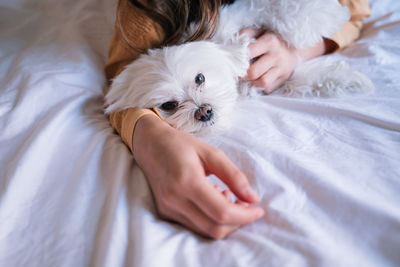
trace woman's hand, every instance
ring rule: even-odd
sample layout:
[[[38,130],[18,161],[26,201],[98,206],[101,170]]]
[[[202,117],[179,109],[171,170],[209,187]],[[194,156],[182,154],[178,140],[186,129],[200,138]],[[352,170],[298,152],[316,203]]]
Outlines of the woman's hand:
[[[314,58],[333,51],[338,48],[336,43],[329,39],[325,39],[316,45],[312,47],[304,49],[298,49],[290,46],[276,34],[272,32],[267,32],[263,30],[254,28],[246,28],[241,31],[240,34],[245,34],[252,38],[255,38],[255,41],[249,44],[248,48],[250,53],[250,60],[254,62],[249,67],[247,76],[243,78],[243,80],[252,81],[253,86],[264,88],[264,93],[269,94],[281,86],[284,82],[290,78],[296,66],[299,57],[303,60]]]
[[[252,85],[260,88],[264,88],[263,92],[269,94],[282,85],[292,74],[297,63],[297,58],[296,49],[293,47],[289,47],[286,42],[281,39],[273,32],[266,32],[262,30],[253,28],[246,28],[239,33],[244,34],[256,39],[254,42],[250,43],[248,47],[250,54],[250,60],[254,62],[249,67],[247,76],[243,78],[243,80],[252,81]]]
[[[264,212],[262,208],[247,205],[258,202],[258,196],[251,188],[246,177],[227,157],[223,152],[193,136],[175,129],[152,115],[144,115],[136,124],[133,142],[135,159],[144,172],[151,188],[159,214],[162,218],[175,221],[200,234],[217,239],[223,238],[243,225],[250,223],[263,216]],[[230,200],[230,194],[229,190],[222,193],[205,178],[210,174],[214,174],[222,180],[236,196],[239,200],[233,204]]]

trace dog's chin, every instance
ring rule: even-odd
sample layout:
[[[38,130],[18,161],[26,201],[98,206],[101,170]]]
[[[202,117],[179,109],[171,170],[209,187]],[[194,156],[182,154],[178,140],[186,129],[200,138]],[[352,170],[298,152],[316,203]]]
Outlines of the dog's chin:
[[[212,120],[205,122],[200,121],[192,119],[184,121],[185,120],[178,120],[170,118],[165,118],[165,121],[173,127],[179,130],[181,130],[197,136],[203,136],[215,133],[220,132],[220,128],[218,122],[217,124],[217,120]]]
[[[194,122],[194,123],[190,125],[186,125],[182,128],[181,129],[191,134],[199,137],[211,135],[215,134],[220,132],[221,130],[218,126],[214,121],[210,121],[208,122]]]
[[[199,137],[203,137],[211,135],[218,135],[223,133],[229,129],[231,125],[231,121],[228,117],[223,119],[216,117],[208,121],[204,122],[198,120],[192,119],[187,120],[183,119],[178,120],[172,117],[167,117],[163,119],[173,127],[180,130],[184,131]]]

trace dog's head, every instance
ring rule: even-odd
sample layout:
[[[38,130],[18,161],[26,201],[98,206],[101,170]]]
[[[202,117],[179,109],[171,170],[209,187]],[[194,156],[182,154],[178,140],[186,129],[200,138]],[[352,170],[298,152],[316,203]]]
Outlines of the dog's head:
[[[242,45],[221,45],[206,41],[199,41],[160,49],[150,50],[148,54],[143,55],[128,66],[119,76],[115,78],[106,97],[107,113],[134,107],[143,108],[157,108],[164,120],[174,127],[195,134],[203,134],[212,130],[222,129],[229,125],[231,111],[234,107],[238,95],[237,88],[238,78],[245,75],[249,64],[246,46]]]

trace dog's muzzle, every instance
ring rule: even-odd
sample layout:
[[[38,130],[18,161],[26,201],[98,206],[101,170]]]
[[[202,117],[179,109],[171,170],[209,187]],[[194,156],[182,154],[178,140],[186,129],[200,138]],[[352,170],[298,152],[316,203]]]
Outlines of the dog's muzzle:
[[[207,104],[203,104],[196,110],[194,115],[195,119],[200,121],[205,122],[211,120],[213,116],[213,110],[211,106],[212,105]]]

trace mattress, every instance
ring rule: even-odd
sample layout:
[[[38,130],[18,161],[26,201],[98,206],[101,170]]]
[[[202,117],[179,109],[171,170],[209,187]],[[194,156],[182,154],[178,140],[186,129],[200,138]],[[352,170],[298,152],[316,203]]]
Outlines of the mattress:
[[[0,266],[133,266],[142,267],[165,266],[252,266],[256,267],[275,266],[400,266],[400,0],[370,0],[372,15],[366,20],[360,39],[349,47],[329,57],[333,60],[344,60],[370,77],[376,89],[373,93],[337,98],[288,98],[276,94],[243,101],[238,105],[239,113],[231,132],[203,139],[220,148],[248,177],[261,198],[259,205],[265,209],[265,216],[254,223],[244,226],[223,240],[214,241],[197,235],[177,224],[161,220],[157,215],[151,193],[145,179],[129,151],[112,128],[103,112],[104,67],[109,39],[112,33],[115,9],[114,1],[98,0],[65,1],[35,0],[1,0],[0,5]],[[220,183],[215,177],[210,177],[210,182]]]

